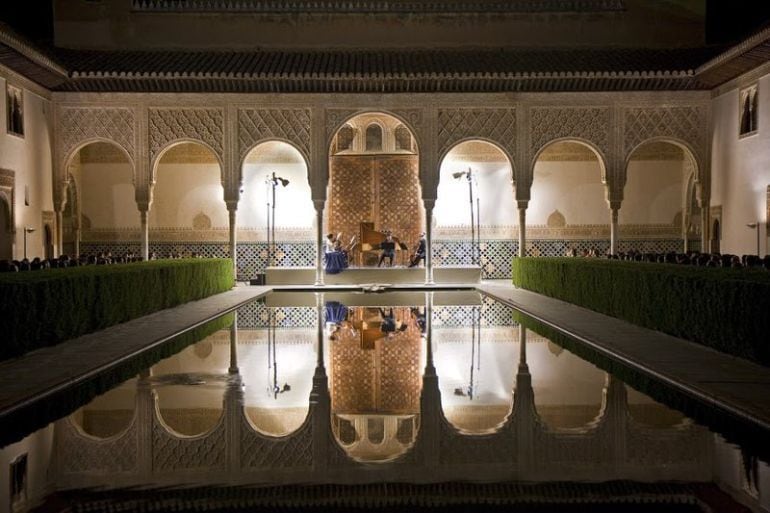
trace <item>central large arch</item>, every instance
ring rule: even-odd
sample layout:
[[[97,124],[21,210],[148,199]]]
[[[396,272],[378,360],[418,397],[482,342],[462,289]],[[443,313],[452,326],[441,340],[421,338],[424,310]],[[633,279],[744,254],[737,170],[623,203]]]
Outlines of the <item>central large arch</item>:
[[[377,232],[389,231],[410,249],[417,243],[420,233],[425,230],[425,214],[421,197],[418,150],[413,133],[402,121],[392,115],[380,112],[359,114],[347,120],[336,132],[329,147],[329,167],[330,171],[327,207],[325,211],[326,233],[342,233],[345,241],[349,241],[352,236],[361,234],[363,225]],[[363,266],[376,265],[376,253],[369,252],[360,244],[353,249],[352,263]],[[396,258],[396,264],[403,264],[407,256],[404,251],[402,256]]]

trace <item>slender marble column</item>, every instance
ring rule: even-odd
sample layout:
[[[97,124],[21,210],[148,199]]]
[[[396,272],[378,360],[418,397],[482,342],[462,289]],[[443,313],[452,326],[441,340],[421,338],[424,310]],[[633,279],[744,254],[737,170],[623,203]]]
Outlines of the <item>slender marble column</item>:
[[[611,214],[610,237],[610,253],[614,256],[617,252],[617,246],[619,231],[618,216],[619,212],[619,208],[611,208]]]
[[[232,205],[228,205],[229,223],[229,253],[233,263],[234,274],[236,281],[238,276],[237,255],[237,226],[236,219],[237,207]]]
[[[230,363],[228,371],[229,374],[238,374],[239,372],[237,354],[237,343],[238,339],[237,332],[237,311],[233,313],[233,322],[230,328]]]
[[[426,271],[425,284],[434,284],[433,276],[432,257],[432,215],[435,202],[434,200],[424,200],[425,207],[426,225],[425,233],[426,235],[426,243],[425,266]]]
[[[315,285],[320,286],[324,286],[323,265],[323,220],[324,200],[314,200],[314,205],[316,212],[316,276]]]
[[[56,240],[57,254],[60,255],[63,253],[63,211],[57,209],[55,212],[55,220]]]
[[[149,239],[148,216],[148,210],[140,210],[141,233],[140,237],[141,256],[146,262],[149,258]]]

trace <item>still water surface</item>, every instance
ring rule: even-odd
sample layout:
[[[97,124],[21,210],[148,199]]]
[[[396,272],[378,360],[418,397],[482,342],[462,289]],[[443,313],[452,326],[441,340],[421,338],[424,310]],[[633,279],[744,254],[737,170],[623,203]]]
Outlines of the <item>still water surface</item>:
[[[356,485],[378,483],[524,483],[558,483],[602,483],[570,489],[496,490],[504,496],[526,493],[565,507],[588,487],[597,505],[611,497],[630,507],[646,496],[659,512],[673,504],[671,511],[698,511],[701,489],[722,489],[758,508],[764,463],[677,411],[661,404],[537,332],[526,328],[510,308],[475,292],[454,292],[348,293],[276,293],[239,309],[232,323],[151,366],[12,447],[27,447],[30,471],[24,495],[12,495],[5,504],[29,505],[37,488],[52,492],[76,509],[138,509],[136,496],[98,495],[84,489],[276,486],[287,487],[314,484]],[[475,489],[459,495],[495,495]],[[447,496],[432,491],[441,504]],[[154,495],[143,491],[142,501]]]

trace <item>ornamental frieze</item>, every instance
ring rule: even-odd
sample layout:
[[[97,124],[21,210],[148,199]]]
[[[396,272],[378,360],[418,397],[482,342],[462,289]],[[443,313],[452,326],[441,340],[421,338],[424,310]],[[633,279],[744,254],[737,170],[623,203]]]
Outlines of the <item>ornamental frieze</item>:
[[[131,158],[135,159],[135,116],[133,108],[115,107],[69,107],[63,106],[58,109],[56,132],[57,144],[60,158],[65,158],[70,155],[72,151],[84,142],[99,139],[112,141],[122,147]],[[62,170],[66,163],[62,162]]]
[[[530,151],[533,156],[547,144],[557,139],[570,138],[576,138],[590,142],[603,152],[606,158],[609,154],[609,135],[611,111],[609,107],[533,107],[530,111],[530,128],[531,140]]]
[[[151,108],[149,112],[149,131],[148,136],[151,161],[155,162],[159,154],[169,143],[179,140],[195,140],[203,142],[208,146],[224,161],[224,113],[222,109],[176,108]]]
[[[438,141],[439,155],[445,155],[456,143],[469,139],[484,139],[497,144],[508,152],[509,157],[514,158],[516,145],[516,116],[515,109],[455,108],[457,109],[439,109],[438,114]]]
[[[628,155],[632,151],[641,143],[652,138],[667,137],[680,140],[689,143],[695,151],[701,153],[697,157],[704,162],[708,125],[707,114],[704,109],[694,106],[683,106],[679,107],[663,107],[659,108],[639,107],[632,107],[624,109],[623,118],[623,133],[624,155]]]
[[[278,139],[287,141],[296,146],[306,159],[310,158],[311,122],[311,114],[310,109],[295,108],[297,109],[239,109],[237,114],[238,134],[238,153],[241,161],[245,158],[248,152],[258,143],[265,140]]]

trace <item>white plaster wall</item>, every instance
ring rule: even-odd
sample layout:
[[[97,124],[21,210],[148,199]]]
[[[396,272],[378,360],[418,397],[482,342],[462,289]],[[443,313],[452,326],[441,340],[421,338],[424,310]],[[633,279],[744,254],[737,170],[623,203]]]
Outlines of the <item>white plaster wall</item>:
[[[529,205],[527,211],[527,224],[536,225],[545,225],[550,214],[558,209],[564,216],[568,225],[609,224],[610,215],[605,197],[605,187],[601,181],[601,168],[598,161],[538,161],[535,165]]]
[[[619,223],[624,224],[669,224],[673,223],[675,215],[683,209],[683,188],[685,183],[684,170],[685,161],[669,160],[631,160],[628,164],[627,179],[624,191],[624,197],[619,214]]]
[[[0,483],[4,484],[0,488],[0,513],[8,513],[12,511],[10,505],[10,463],[23,454],[27,453],[27,508],[40,502],[51,492],[47,478],[47,474],[51,459],[54,429],[52,423],[50,425],[31,434],[22,440],[0,449]]]
[[[90,219],[92,228],[138,228],[140,224],[140,217],[135,198],[135,192],[133,184],[133,173],[131,165],[127,163],[83,163],[80,167],[79,176],[74,176],[79,189],[81,205],[81,213]]]
[[[480,201],[480,225],[485,226],[509,226],[518,224],[518,216],[512,182],[512,173],[510,165],[505,162],[470,162],[453,160],[450,153],[442,163],[440,170],[440,180],[437,191],[437,198],[434,210],[434,217],[437,226],[470,226],[470,211],[468,185],[466,178],[454,179],[452,173],[466,171],[470,167],[476,175],[478,189],[474,184],[474,217],[476,212],[475,198],[478,190]]]
[[[24,248],[24,227],[36,230],[27,235],[27,254],[30,259],[36,256],[42,257],[44,253],[44,233],[42,227],[42,211],[53,211],[52,182],[52,139],[48,113],[51,108],[49,101],[22,87],[20,83],[11,78],[11,84],[24,89],[23,98],[24,138],[7,133],[7,105],[5,94],[8,75],[4,69],[0,67],[0,143],[0,168],[8,169],[15,172],[14,206],[16,231],[14,241],[13,257],[17,259],[23,258]],[[25,206],[25,185],[29,191],[29,206]]]
[[[765,255],[769,250],[764,226],[767,222],[766,205],[767,188],[770,183],[770,74],[759,79],[758,89],[759,93],[758,130],[755,135],[739,138],[739,92],[736,88],[714,99],[712,103],[712,175],[711,206],[722,206],[722,232],[721,249],[722,253],[756,254],[756,231],[747,227],[746,224],[758,221],[763,224],[760,234],[760,254]]]
[[[153,201],[149,215],[149,227],[172,228],[192,228],[194,217],[202,212],[210,218],[212,228],[228,228],[228,218],[219,166],[215,164],[163,164],[162,159],[156,171],[156,182],[153,192]]]
[[[268,201],[268,192],[272,203],[272,187],[266,184],[266,177],[274,172],[278,176],[289,180],[290,184],[285,187],[279,185],[276,189],[275,214],[275,224],[277,228],[310,228],[314,227],[315,213],[306,168],[304,162],[292,163],[268,163],[261,163],[245,164],[243,170],[242,192],[238,206],[237,225],[243,228],[262,229],[266,228],[266,205]]]

